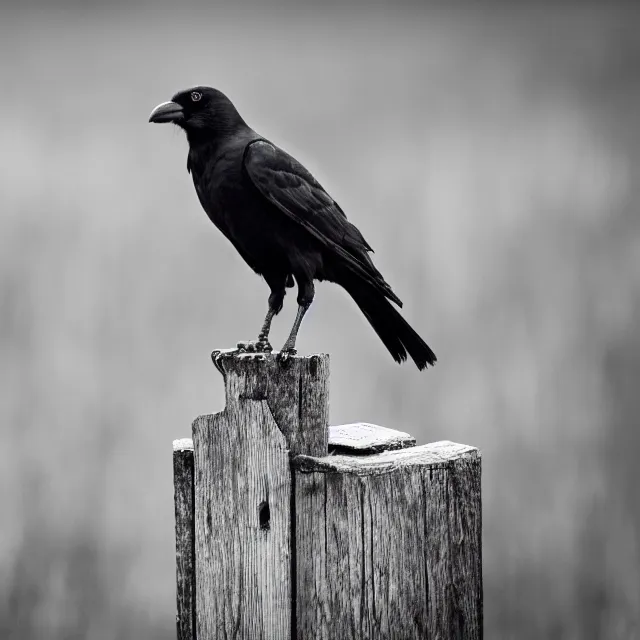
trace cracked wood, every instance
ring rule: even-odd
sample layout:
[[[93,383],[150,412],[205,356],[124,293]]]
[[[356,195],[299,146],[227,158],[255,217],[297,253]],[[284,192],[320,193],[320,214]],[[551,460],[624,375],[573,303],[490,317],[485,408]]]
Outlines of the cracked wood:
[[[283,364],[272,355],[213,352],[213,361],[224,377],[226,405],[222,412],[200,417],[193,422],[196,595],[196,631],[199,640],[230,638],[258,640],[290,640],[295,620],[292,602],[295,592],[295,579],[292,528],[292,475],[289,453],[327,456],[328,404],[328,356],[293,357]]]

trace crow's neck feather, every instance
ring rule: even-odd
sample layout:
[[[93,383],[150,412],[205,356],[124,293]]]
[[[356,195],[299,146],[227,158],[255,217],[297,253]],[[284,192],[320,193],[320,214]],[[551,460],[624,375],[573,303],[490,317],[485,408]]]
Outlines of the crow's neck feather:
[[[215,146],[222,143],[232,137],[249,128],[240,115],[236,112],[219,114],[191,123],[187,123],[185,129],[190,146],[210,145]]]

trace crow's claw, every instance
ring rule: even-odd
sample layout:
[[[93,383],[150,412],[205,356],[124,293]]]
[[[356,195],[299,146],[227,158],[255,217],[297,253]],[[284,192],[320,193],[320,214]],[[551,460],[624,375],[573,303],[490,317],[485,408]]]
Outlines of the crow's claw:
[[[284,365],[288,363],[292,357],[297,354],[297,349],[283,349],[277,354],[276,358],[278,362]]]
[[[273,349],[268,340],[258,340],[256,341],[242,341],[237,343],[238,353],[270,353]]]
[[[258,340],[256,343],[256,350],[263,353],[271,353],[273,350],[273,348],[269,341],[265,339],[266,340]]]

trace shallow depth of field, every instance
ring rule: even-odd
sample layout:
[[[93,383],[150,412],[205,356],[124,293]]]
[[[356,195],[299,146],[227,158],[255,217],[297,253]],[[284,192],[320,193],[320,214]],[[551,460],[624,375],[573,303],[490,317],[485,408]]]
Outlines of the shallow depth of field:
[[[272,5],[224,7],[132,3],[106,7],[53,3],[1,9],[0,30],[0,425],[4,442],[0,450],[0,637],[7,640],[168,640],[175,637],[175,576],[171,439],[188,435],[193,417],[222,408],[222,384],[208,357],[212,349],[255,337],[266,310],[268,290],[203,214],[186,170],[186,140],[175,127],[146,124],[149,111],[179,89],[204,82],[227,92],[251,126],[295,155],[324,184],[374,247],[376,263],[405,304],[404,313],[438,354],[439,365],[421,374],[411,364],[396,366],[345,292],[321,283],[298,340],[301,353],[327,351],[332,357],[331,422],[364,420],[411,432],[423,443],[444,438],[477,446],[483,451],[485,636],[492,639],[624,639],[640,637],[640,499],[637,454],[640,443],[640,38],[640,13],[625,5],[486,5],[478,9]],[[295,313],[295,292],[290,292],[272,333],[274,347],[282,345]]]

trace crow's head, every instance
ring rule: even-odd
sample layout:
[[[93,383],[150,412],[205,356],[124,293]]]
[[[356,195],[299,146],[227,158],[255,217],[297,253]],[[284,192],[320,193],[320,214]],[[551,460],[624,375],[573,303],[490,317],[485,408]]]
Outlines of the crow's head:
[[[149,122],[162,123],[172,122],[184,129],[188,134],[197,135],[216,134],[232,130],[239,125],[244,123],[233,104],[221,91],[205,86],[199,86],[176,93],[171,100],[158,105],[150,114]]]

